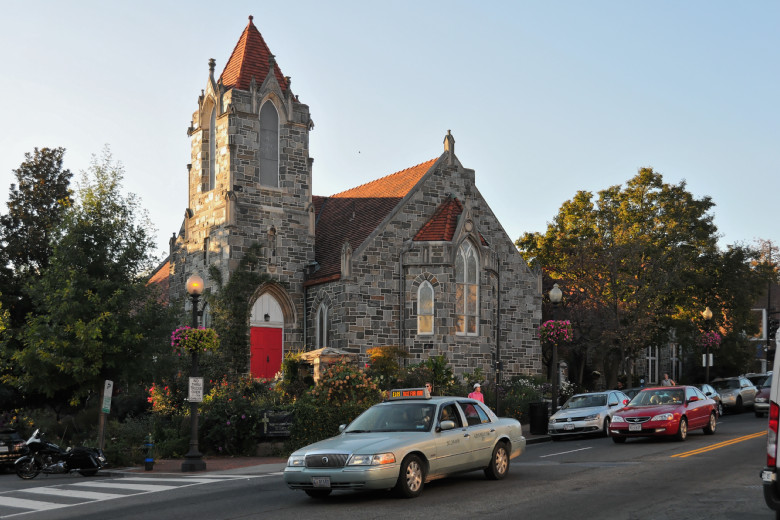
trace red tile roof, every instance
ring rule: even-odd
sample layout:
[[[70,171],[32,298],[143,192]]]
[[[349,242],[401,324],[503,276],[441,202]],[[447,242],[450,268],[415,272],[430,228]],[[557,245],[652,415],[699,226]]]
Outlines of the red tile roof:
[[[160,265],[147,282],[147,285],[155,285],[159,287],[160,292],[159,301],[162,303],[168,303],[168,299],[170,283],[170,256]]]
[[[322,282],[341,272],[341,250],[346,240],[356,250],[398,204],[431,168],[438,159],[428,161],[329,197],[314,196],[313,200],[317,217],[315,243],[315,259],[321,267],[310,278]]]
[[[457,198],[447,198],[437,209],[433,216],[422,227],[414,238],[413,241],[451,241],[458,223],[459,218],[463,211],[463,206]]]
[[[230,88],[234,87],[243,90],[248,90],[253,76],[258,86],[262,84],[269,72],[271,53],[262,36],[253,23],[253,16],[249,16],[249,21],[224,69],[220,78],[224,86]],[[274,73],[277,81],[284,92],[289,86],[278,65],[274,63]]]

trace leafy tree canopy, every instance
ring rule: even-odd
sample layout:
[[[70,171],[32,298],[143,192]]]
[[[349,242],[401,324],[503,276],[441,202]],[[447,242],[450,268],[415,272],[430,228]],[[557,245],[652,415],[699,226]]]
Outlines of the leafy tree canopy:
[[[709,197],[695,198],[687,189],[684,181],[676,185],[664,183],[661,174],[643,167],[625,186],[612,186],[599,192],[596,198],[590,192],[580,191],[562,206],[545,233],[526,233],[515,243],[526,259],[534,257],[541,263],[548,288],[556,281],[564,291],[564,315],[573,322],[577,339],[570,354],[584,359],[584,348],[595,348],[613,380],[620,364],[628,358],[635,358],[644,347],[667,343],[671,329],[689,338],[702,323],[698,313],[708,305],[717,310],[716,322],[734,331],[745,324],[746,301],[755,296],[756,277],[748,262],[753,253],[748,248],[732,247],[722,254],[717,247],[717,230],[710,211],[715,205]]]
[[[22,336],[23,348],[12,355],[12,363],[21,369],[14,374],[6,375],[3,379],[27,394],[44,395],[53,406],[76,405],[92,392],[101,389],[104,378],[128,385],[140,383],[153,366],[152,358],[159,351],[167,348],[172,323],[166,319],[167,311],[158,301],[155,287],[147,286],[145,278],[152,266],[153,230],[139,201],[134,195],[124,195],[121,190],[124,171],[122,165],[114,161],[107,147],[100,158],[94,157],[89,172],[84,172],[78,185],[77,202],[64,216],[60,238],[56,241],[49,264],[29,286],[36,311],[29,316]]]

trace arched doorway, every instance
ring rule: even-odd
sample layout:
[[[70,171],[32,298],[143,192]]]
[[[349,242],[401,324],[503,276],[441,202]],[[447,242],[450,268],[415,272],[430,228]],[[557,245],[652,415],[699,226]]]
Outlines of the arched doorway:
[[[283,354],[283,335],[284,317],[282,309],[277,300],[270,293],[265,293],[253,304],[250,320],[250,372],[253,378],[272,378],[280,371]]]

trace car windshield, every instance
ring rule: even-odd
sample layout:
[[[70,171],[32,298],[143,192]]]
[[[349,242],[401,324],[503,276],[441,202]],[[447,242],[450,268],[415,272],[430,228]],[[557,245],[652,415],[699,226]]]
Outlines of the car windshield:
[[[412,402],[397,402],[399,403],[377,405],[370,408],[353,421],[343,432],[348,433],[383,432],[392,432],[429,431],[434,420],[436,405],[428,403]]]
[[[606,397],[605,393],[600,395],[576,395],[571,397],[562,407],[562,409],[573,409],[593,407],[606,406]]]
[[[651,406],[665,404],[681,404],[684,399],[684,391],[681,389],[655,389],[653,390],[644,390],[635,396],[630,403],[630,406]]]
[[[717,391],[738,389],[740,387],[738,380],[723,380],[721,381],[713,381],[711,384]]]

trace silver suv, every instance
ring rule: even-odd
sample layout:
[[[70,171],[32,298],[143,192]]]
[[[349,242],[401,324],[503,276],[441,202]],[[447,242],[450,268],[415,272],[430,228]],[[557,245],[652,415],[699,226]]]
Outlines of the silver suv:
[[[732,411],[738,413],[743,411],[744,406],[748,406],[753,407],[758,390],[749,379],[743,376],[723,378],[715,379],[710,383],[720,394],[723,407],[728,411]]]

